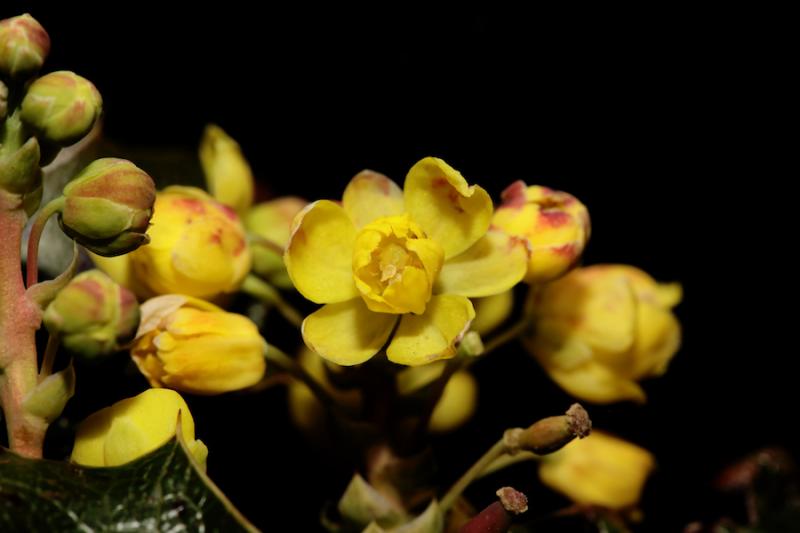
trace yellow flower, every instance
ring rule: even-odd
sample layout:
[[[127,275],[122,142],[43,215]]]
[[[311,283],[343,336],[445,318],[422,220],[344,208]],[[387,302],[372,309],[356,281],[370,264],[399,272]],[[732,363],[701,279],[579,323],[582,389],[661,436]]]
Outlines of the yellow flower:
[[[467,371],[463,370],[455,373],[448,381],[439,400],[433,410],[429,424],[430,431],[437,433],[443,433],[453,431],[468,421],[474,413],[477,405],[478,389],[477,380]],[[437,362],[427,365],[407,368],[398,373],[396,377],[398,393],[402,395],[410,395],[429,385],[441,375],[445,367],[445,362]]]
[[[254,193],[254,178],[250,167],[243,155],[238,143],[219,127],[213,124],[208,124],[204,131],[199,150],[200,161],[205,175],[208,189],[212,196],[218,201],[235,209],[238,213],[243,214],[252,204]]]
[[[204,469],[208,452],[206,446],[199,440],[195,440],[195,432],[194,421],[186,403],[177,392],[167,389],[150,389],[136,396],[120,401],[91,415],[81,423],[77,430],[76,438],[71,457],[72,462],[86,466],[105,467],[119,466],[139,458],[153,451],[164,444],[176,434],[178,417],[180,412],[182,436],[190,452]]]
[[[654,457],[645,449],[601,431],[594,430],[587,438],[574,440],[559,451],[542,457],[539,472],[541,481],[549,487],[563,494],[576,503],[601,506],[611,509],[621,509],[634,506],[639,500],[646,480],[655,465]]]
[[[93,258],[97,266],[119,283],[133,290],[140,297],[177,293],[211,300],[223,293],[234,292],[249,272],[251,263],[251,256],[244,229],[236,213],[230,208],[217,202],[200,189],[174,186],[157,193],[151,225],[147,233],[151,243],[127,255],[114,258]]]
[[[536,357],[553,380],[575,397],[598,403],[608,403],[628,399],[641,402],[646,399],[644,391],[637,383],[639,379],[663,374],[680,344],[680,325],[671,310],[681,299],[680,284],[658,284],[646,273],[632,266],[620,265],[598,265],[573,271],[563,278],[545,286],[531,297],[529,305],[534,317],[534,335],[526,340],[529,351]]]
[[[243,220],[246,228],[249,232],[257,237],[251,241],[251,248],[253,259],[253,271],[271,284],[281,288],[293,288],[292,283],[288,276],[283,259],[283,252],[290,239],[292,219],[309,203],[303,199],[295,197],[282,197],[271,201],[260,203],[249,210]]]
[[[454,356],[455,346],[475,316],[469,298],[487,296],[507,290],[521,280],[526,269],[528,253],[524,243],[500,231],[488,231],[493,204],[485,190],[475,185],[469,186],[461,174],[439,159],[428,157],[413,165],[406,178],[404,191],[383,175],[366,170],[353,178],[345,190],[341,205],[324,199],[310,204],[296,216],[284,257],[288,272],[297,290],[309,300],[326,305],[306,318],[303,324],[303,339],[314,352],[342,366],[363,363],[379,351],[396,331],[386,350],[389,359],[398,364],[419,365]]]
[[[245,316],[227,312],[206,301],[180,295],[165,295],[148,300],[141,307],[142,320],[131,351],[134,361],[153,387],[165,387],[196,394],[217,394],[249,387],[258,382],[264,375],[266,366],[264,354],[267,347],[255,324]]]
[[[516,181],[502,193],[503,204],[496,210],[492,221],[493,225],[513,235],[526,239],[532,249],[525,281],[529,283],[540,283],[552,280],[561,276],[574,266],[581,255],[590,234],[589,214],[585,206],[570,194],[539,186],[528,186],[522,181]]]

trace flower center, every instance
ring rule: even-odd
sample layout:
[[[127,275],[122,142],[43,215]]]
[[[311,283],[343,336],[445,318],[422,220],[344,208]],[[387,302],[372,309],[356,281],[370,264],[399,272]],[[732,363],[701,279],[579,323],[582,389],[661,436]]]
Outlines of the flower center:
[[[423,313],[432,293],[433,283],[441,268],[443,253],[439,245],[426,237],[423,231],[406,215],[381,218],[364,227],[357,236],[353,260],[353,270],[355,283],[369,309],[376,312],[399,314],[411,312],[419,314]]]

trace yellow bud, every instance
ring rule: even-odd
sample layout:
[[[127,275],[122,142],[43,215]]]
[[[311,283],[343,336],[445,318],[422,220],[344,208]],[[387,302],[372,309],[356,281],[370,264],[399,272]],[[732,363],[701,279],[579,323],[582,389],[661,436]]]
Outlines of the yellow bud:
[[[434,282],[442,266],[444,254],[440,245],[428,238],[419,226],[406,215],[381,218],[365,226],[357,236],[353,256],[353,271],[356,286],[368,308],[376,312],[397,314],[408,313],[423,314],[431,297]]]
[[[561,276],[574,266],[580,257],[590,234],[590,224],[588,212],[585,206],[570,194],[539,186],[527,186],[523,181],[516,181],[502,193],[503,204],[495,211],[492,224],[512,235],[526,239],[530,246],[531,252],[525,281],[529,283],[540,283],[552,280]]]
[[[133,359],[141,371],[154,387],[165,387],[196,394],[217,394],[241,389],[254,385],[263,377],[266,367],[264,353],[267,347],[255,324],[245,316],[227,312],[203,300],[179,295],[164,295],[147,301],[141,306],[142,320],[131,351]]]
[[[178,293],[205,299],[211,299],[223,293],[235,292],[250,270],[251,257],[243,227],[237,215],[231,208],[217,202],[200,189],[188,187],[170,187],[157,194],[151,224],[147,234],[151,244],[140,248],[131,254],[131,269],[136,280],[145,290],[147,295]]]
[[[200,465],[205,467],[208,450],[200,440],[195,440],[194,421],[187,405],[177,392],[167,389],[150,389],[136,396],[120,401],[95,413],[82,422],[77,430],[75,442],[71,457],[72,462],[86,466],[105,467],[118,466],[137,459],[153,451],[164,444],[176,434],[179,413],[183,439],[191,453]]]
[[[645,394],[636,381],[663,374],[680,344],[680,325],[670,309],[680,301],[680,286],[676,284],[658,284],[646,273],[634,267],[623,265],[597,265],[575,270],[532,295],[528,305],[534,321],[534,334],[525,340],[528,349],[557,383],[573,396],[595,403],[608,403],[623,400],[645,401]]]
[[[513,290],[508,290],[503,292],[487,297],[473,299],[476,316],[471,325],[471,329],[477,332],[483,337],[494,330],[507,319],[513,308]]]
[[[206,179],[208,189],[213,197],[218,201],[233,208],[240,214],[244,213],[252,204],[254,192],[254,178],[250,167],[242,152],[238,143],[219,127],[213,124],[208,124],[204,131],[199,150],[200,160]]]
[[[441,396],[434,409],[428,426],[431,432],[442,433],[453,431],[468,421],[474,413],[477,405],[478,385],[474,377],[467,371],[459,371],[454,374],[445,386]],[[400,395],[410,395],[431,384],[442,374],[446,364],[442,361],[404,369],[397,374],[397,390]]]
[[[50,50],[50,38],[42,26],[29,13],[0,21],[0,72],[5,73],[13,79],[26,79],[35,74],[42,66]]]
[[[559,451],[543,457],[539,469],[539,475],[542,482],[549,487],[565,495],[576,503],[601,506],[616,510],[634,506],[639,500],[646,480],[655,465],[654,457],[645,449],[601,431],[594,431],[587,438],[573,441]]]

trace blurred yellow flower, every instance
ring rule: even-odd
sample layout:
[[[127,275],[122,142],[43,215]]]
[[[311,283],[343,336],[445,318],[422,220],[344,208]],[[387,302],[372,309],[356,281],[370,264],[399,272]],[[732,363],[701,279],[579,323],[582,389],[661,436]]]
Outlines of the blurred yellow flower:
[[[542,482],[549,487],[563,494],[576,503],[595,505],[617,510],[634,506],[639,500],[646,481],[655,465],[654,457],[646,450],[629,442],[600,431],[593,430],[590,436],[583,439],[576,439],[557,452],[542,457],[539,469],[539,475]]]
[[[125,256],[110,258],[93,257],[94,263],[116,281],[134,291],[141,298],[163,294],[179,293],[205,299],[212,299],[223,293],[235,292],[249,272],[252,263],[244,229],[236,213],[229,207],[219,203],[198,188],[173,186],[157,193],[151,225],[147,233],[151,243]]]
[[[356,365],[369,359],[383,347],[395,331],[386,351],[389,359],[398,364],[420,365],[455,355],[455,345],[474,319],[474,308],[468,298],[493,295],[509,289],[523,278],[529,254],[523,242],[499,231],[488,231],[493,205],[485,189],[468,185],[462,175],[440,159],[428,157],[415,164],[407,175],[404,190],[381,174],[365,170],[353,178],[346,188],[341,205],[324,199],[310,204],[296,217],[284,258],[289,275],[298,291],[311,301],[325,305],[303,321],[303,336],[307,345],[320,355],[340,365]]]
[[[540,186],[528,186],[522,181],[516,181],[502,193],[503,204],[494,212],[492,224],[512,235],[524,238],[532,248],[525,282],[540,283],[552,280],[561,276],[574,266],[580,257],[590,234],[590,222],[587,208],[572,195]]]
[[[488,297],[472,299],[475,308],[476,316],[471,326],[472,330],[477,332],[479,335],[484,336],[492,332],[505,321],[512,312],[514,303],[513,290],[508,290]]]
[[[293,286],[285,267],[283,259],[283,252],[290,239],[292,220],[309,202],[297,197],[282,197],[266,202],[260,203],[249,210],[243,220],[248,232],[257,238],[251,239],[251,248],[253,259],[253,271],[271,284],[281,288],[292,288]]]
[[[132,358],[153,387],[165,387],[196,394],[217,394],[241,389],[254,385],[263,377],[266,367],[264,354],[267,347],[255,324],[245,316],[227,312],[205,301],[181,295],[165,295],[148,300],[141,307],[141,323],[131,350]]]
[[[254,193],[254,178],[250,167],[243,155],[239,144],[217,125],[209,124],[205,128],[199,149],[200,160],[206,179],[207,187],[212,196],[218,201],[235,209],[238,213],[243,214],[252,205]]]
[[[91,415],[79,425],[71,458],[73,462],[84,466],[105,467],[119,466],[139,458],[153,451],[164,444],[176,434],[179,412],[183,439],[196,461],[204,468],[208,452],[206,446],[199,440],[195,440],[195,430],[193,418],[186,403],[177,392],[167,389],[150,389],[138,395],[118,402]]]
[[[473,415],[477,406],[478,394],[478,386],[477,381],[470,372],[464,370],[454,373],[445,386],[441,396],[432,413],[428,426],[431,432],[442,433],[453,431],[467,422]],[[445,362],[436,362],[428,365],[407,368],[398,373],[396,378],[398,394],[403,395],[410,395],[429,385],[441,375],[445,367]]]
[[[628,265],[598,265],[578,269],[533,293],[528,305],[534,321],[534,334],[525,339],[526,345],[554,381],[575,397],[598,403],[608,403],[624,400],[644,401],[647,397],[637,381],[644,378],[663,374],[680,344],[680,325],[670,309],[681,301],[681,286],[677,283],[659,284],[643,271]]]

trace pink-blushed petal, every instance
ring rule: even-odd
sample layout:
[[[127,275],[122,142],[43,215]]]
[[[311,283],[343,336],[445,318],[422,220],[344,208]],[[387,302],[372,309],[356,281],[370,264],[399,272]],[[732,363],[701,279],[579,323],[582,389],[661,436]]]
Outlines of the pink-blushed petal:
[[[468,298],[456,295],[441,295],[431,297],[424,314],[420,315],[407,314],[402,317],[397,330],[387,350],[387,357],[395,363],[413,366],[429,363],[436,360],[450,358],[456,354],[456,344],[468,329],[475,314],[474,308]]]
[[[284,254],[284,260],[289,275],[297,290],[308,299],[317,303],[335,303],[349,300],[359,295],[354,283],[352,268],[353,252],[356,234],[356,228],[342,207],[334,202],[326,200],[321,200],[310,204],[297,215],[292,226],[292,232]]]
[[[384,346],[397,320],[397,315],[371,312],[360,297],[344,302],[328,304],[310,315],[304,321],[302,327],[303,339],[309,348],[331,362],[345,366],[360,364],[368,360]]]
[[[484,297],[500,293],[509,289],[522,280],[527,270],[529,251],[524,239],[517,238],[500,231],[490,231],[466,251],[446,261],[439,275],[434,292],[440,294],[457,294],[469,297]]]
[[[489,227],[493,211],[492,201],[487,192],[482,188],[476,185],[469,186],[461,174],[442,160],[434,157],[427,157],[415,164],[408,173],[404,186],[405,208],[411,215],[413,220],[422,227],[428,237],[438,242],[444,249],[446,258],[453,257],[466,250],[485,234]]]
[[[403,192],[396,183],[384,175],[370,170],[364,170],[353,177],[344,191],[342,205],[357,227],[360,228],[379,218],[403,214],[404,209]]]

